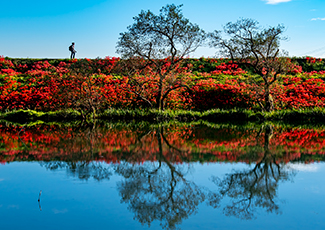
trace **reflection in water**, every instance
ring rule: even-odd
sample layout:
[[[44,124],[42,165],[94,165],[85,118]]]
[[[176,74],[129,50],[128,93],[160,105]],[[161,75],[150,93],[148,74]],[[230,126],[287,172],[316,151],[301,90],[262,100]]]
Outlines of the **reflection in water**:
[[[49,162],[41,162],[40,165],[50,170],[65,169],[66,169],[67,174],[70,176],[77,177],[81,180],[88,180],[89,178],[93,178],[98,181],[105,179],[109,180],[113,173],[111,168],[105,164],[98,162],[93,161],[91,162],[87,162],[83,161],[79,162],[71,162],[55,161],[51,161]]]
[[[276,200],[277,196],[278,182],[288,180],[288,174],[282,166],[269,162],[259,162],[253,169],[233,172],[225,176],[222,180],[216,177],[213,177],[212,181],[218,186],[221,197],[225,197],[227,196],[232,199],[232,203],[225,208],[224,211],[227,216],[233,216],[244,219],[251,219],[254,215],[256,207],[263,208],[268,212],[272,212],[279,213],[279,207]]]
[[[174,165],[165,158],[163,150],[164,148],[163,143],[166,144],[169,151],[173,151],[177,150],[177,154],[182,154],[182,151],[171,145],[164,135],[162,126],[156,129],[156,135],[158,147],[157,152],[153,153],[156,156],[157,162],[147,162],[142,165],[125,163],[117,165],[116,169],[116,173],[124,177],[123,181],[118,183],[118,188],[122,201],[129,204],[129,209],[135,214],[135,218],[142,224],[150,224],[156,220],[160,221],[163,228],[173,229],[185,219],[194,213],[200,203],[204,201],[205,195],[201,188],[194,183],[186,180],[184,177],[188,170],[189,165],[183,164]]]
[[[162,151],[163,155],[171,162],[213,162],[217,161],[258,162],[264,157],[261,138],[264,131],[254,127],[220,126],[213,128],[201,125],[172,125],[158,128],[154,126],[143,125],[135,128],[116,125],[116,128],[112,125],[95,127],[67,127],[39,125],[25,127],[23,132],[21,127],[0,124],[0,162],[23,161],[57,161],[74,162],[83,161],[87,162],[94,161],[104,161],[108,163],[123,161],[134,162],[155,161],[157,152]],[[273,134],[268,147],[281,163],[296,160],[300,160],[304,162],[321,161],[325,160],[325,130],[293,128],[285,128],[277,126],[272,132]],[[159,140],[156,136],[162,135]]]
[[[216,177],[212,177],[212,181],[218,186],[220,197],[228,197],[231,199],[231,203],[224,208],[224,211],[227,216],[234,216],[243,219],[250,219],[254,217],[254,212],[256,211],[256,207],[265,209],[268,212],[272,212],[279,213],[279,206],[276,202],[278,185],[280,181],[287,181],[293,173],[290,173],[283,163],[277,163],[277,156],[270,151],[269,146],[273,133],[273,128],[270,124],[265,127],[264,145],[263,148],[264,152],[264,156],[253,168],[240,171],[236,171],[226,175],[223,179]],[[213,201],[209,202],[215,206]],[[255,154],[254,152],[247,154]]]
[[[161,226],[168,229],[173,229],[183,221],[196,212],[198,205],[203,202],[205,198],[205,194],[202,188],[198,186],[194,183],[186,180],[180,166],[175,167],[165,163],[154,164],[149,162],[142,165],[133,165],[125,163],[118,165],[116,172],[124,177],[126,179],[118,183],[118,188],[122,202],[129,204],[129,210],[135,214],[135,218],[142,224],[146,224],[149,226],[153,221],[157,221],[161,222]],[[156,165],[156,169],[152,168]]]
[[[124,178],[116,185],[122,201],[127,204],[129,209],[140,223],[150,226],[154,221],[159,221],[162,227],[169,229],[177,228],[183,221],[196,213],[199,205],[205,202],[210,206],[217,209],[222,208],[226,216],[233,216],[243,219],[253,219],[258,209],[263,209],[267,212],[276,213],[282,213],[277,196],[279,183],[292,179],[295,174],[284,163],[294,160],[312,161],[324,159],[325,131],[305,130],[275,128],[271,125],[266,125],[259,129],[243,129],[195,127],[188,126],[180,127],[165,127],[157,125],[153,127],[143,127],[135,130],[129,129],[103,129],[92,127],[85,129],[59,129],[54,127],[38,128],[32,131],[17,127],[16,132],[4,128],[1,133],[2,142],[0,154],[0,160],[4,162],[27,160],[39,160],[41,165],[50,170],[66,169],[67,175],[77,177],[81,180],[88,180],[92,178],[99,181],[108,180],[115,174]],[[239,161],[249,163],[254,166],[240,171],[234,171],[222,177],[212,176],[212,183],[216,185],[216,189],[210,190],[185,178],[190,173],[191,165],[184,162],[198,162],[207,162],[226,161],[235,162]],[[227,203],[224,208],[222,200]],[[39,205],[41,211],[40,198]],[[301,149],[296,147],[300,145]]]
[[[38,199],[39,209],[41,211],[42,211],[41,204],[41,198],[42,190],[40,190]]]

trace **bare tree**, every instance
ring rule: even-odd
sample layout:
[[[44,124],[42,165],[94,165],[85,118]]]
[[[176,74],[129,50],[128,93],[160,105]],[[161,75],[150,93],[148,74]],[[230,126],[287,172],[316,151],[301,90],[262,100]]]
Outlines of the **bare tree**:
[[[205,33],[196,24],[192,24],[189,20],[184,17],[181,11],[182,5],[177,6],[173,5],[167,5],[160,10],[160,14],[156,15],[150,11],[142,11],[138,16],[134,17],[134,24],[127,27],[127,32],[121,33],[117,46],[117,53],[121,54],[122,58],[130,60],[138,59],[143,60],[142,65],[132,65],[135,67],[134,71],[128,71],[130,79],[134,73],[138,73],[150,66],[152,75],[158,76],[156,100],[155,104],[157,109],[163,109],[164,100],[172,90],[182,87],[188,87],[180,81],[182,80],[174,75],[184,57],[195,51],[202,43],[205,38]],[[142,99],[145,100],[139,89],[133,92]],[[171,79],[166,81],[167,76]]]
[[[254,81],[260,90],[256,92],[262,91],[264,96],[258,95],[258,103],[264,111],[272,111],[274,108],[274,104],[270,89],[273,83],[277,81],[280,74],[288,73],[293,66],[288,58],[283,56],[288,54],[284,51],[280,52],[280,40],[286,40],[286,37],[282,36],[285,31],[285,27],[280,24],[276,27],[262,28],[256,20],[243,18],[234,23],[228,22],[224,27],[224,32],[228,37],[228,39],[221,36],[221,31],[215,31],[209,34],[210,39],[209,43],[211,47],[218,47],[222,55],[232,59],[234,61],[246,65],[254,70],[254,72],[262,78],[262,82]]]

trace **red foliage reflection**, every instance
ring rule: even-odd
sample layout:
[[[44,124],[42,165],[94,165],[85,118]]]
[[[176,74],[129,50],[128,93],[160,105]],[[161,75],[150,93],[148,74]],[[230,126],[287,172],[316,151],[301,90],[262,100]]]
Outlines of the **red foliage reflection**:
[[[155,161],[160,152],[167,161],[178,163],[194,161],[209,162],[221,161],[238,162],[259,162],[265,154],[265,135],[262,130],[254,129],[239,130],[226,128],[214,129],[203,127],[176,126],[160,128],[138,130],[134,131],[128,128],[107,128],[101,127],[85,129],[80,129],[69,127],[50,126],[16,127],[1,125],[0,130],[1,141],[0,162],[23,161],[49,161],[53,160],[68,161],[104,161],[109,163],[124,161],[134,162]],[[309,162],[322,160],[325,153],[325,130],[275,127],[271,138],[268,143],[268,149],[276,158],[278,162],[287,162],[295,160],[301,160]]]

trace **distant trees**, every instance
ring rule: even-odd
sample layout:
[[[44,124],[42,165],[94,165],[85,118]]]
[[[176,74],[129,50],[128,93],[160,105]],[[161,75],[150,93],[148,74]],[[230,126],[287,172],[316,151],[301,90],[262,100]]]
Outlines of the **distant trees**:
[[[270,88],[277,80],[280,74],[287,73],[293,66],[288,58],[285,58],[280,51],[280,41],[286,39],[283,35],[285,28],[282,24],[275,27],[261,28],[256,20],[250,19],[240,19],[235,22],[228,22],[224,27],[224,33],[228,38],[228,39],[221,36],[221,31],[215,31],[209,34],[210,41],[209,42],[210,46],[219,48],[222,55],[232,59],[251,68],[262,78],[262,82],[256,82],[258,90],[257,93],[262,93],[257,95],[258,102],[264,111],[272,111],[274,108],[273,98],[270,92]]]
[[[150,11],[142,11],[138,16],[134,17],[134,24],[128,27],[126,32],[120,33],[120,37],[117,46],[117,53],[121,54],[121,57],[137,64],[127,66],[128,70],[127,72],[130,79],[129,83],[134,85],[131,91],[137,95],[141,100],[146,101],[150,107],[155,107],[162,110],[164,107],[164,100],[172,90],[182,87],[187,87],[175,74],[179,68],[182,59],[192,53],[201,45],[205,38],[205,33],[198,25],[191,23],[188,19],[183,16],[181,9],[182,5],[177,6],[173,5],[167,5],[160,10],[160,14],[156,15]],[[145,85],[152,84],[149,79],[142,82],[137,82],[132,77],[136,74],[146,73],[147,70],[158,79],[153,83],[157,88],[157,92],[155,96],[155,105],[152,104],[146,95],[142,94],[142,90]]]

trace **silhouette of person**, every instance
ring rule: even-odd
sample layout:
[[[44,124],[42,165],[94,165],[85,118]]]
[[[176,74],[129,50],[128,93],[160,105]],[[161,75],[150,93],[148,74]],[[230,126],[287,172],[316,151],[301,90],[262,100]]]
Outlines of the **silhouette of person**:
[[[77,52],[74,48],[75,44],[73,41],[72,43],[69,47],[69,51],[71,52],[70,58],[72,59],[75,58],[75,53]]]

